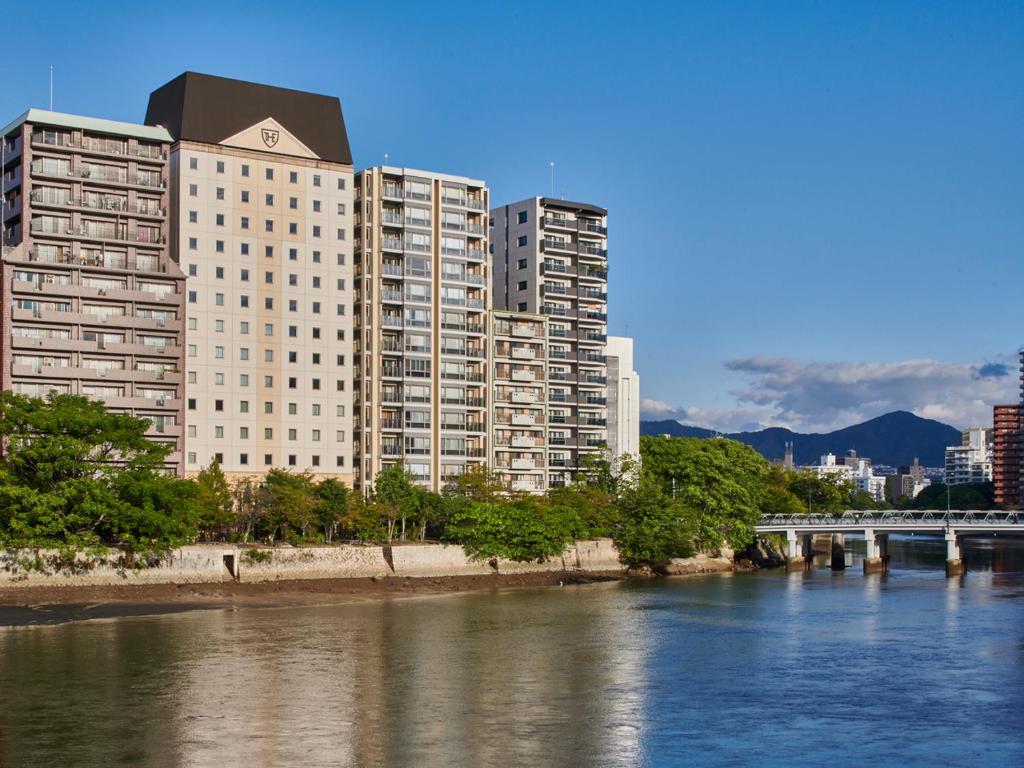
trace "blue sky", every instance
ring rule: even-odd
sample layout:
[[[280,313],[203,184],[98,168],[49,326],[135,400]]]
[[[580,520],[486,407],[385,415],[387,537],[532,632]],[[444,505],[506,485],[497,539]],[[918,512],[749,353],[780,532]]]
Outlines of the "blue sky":
[[[485,178],[496,204],[550,191],[549,161],[557,163],[556,194],[606,205],[610,211],[610,331],[635,336],[646,414],[727,429],[769,424],[824,430],[901,407],[961,425],[989,420],[991,402],[1016,399],[1014,352],[1024,341],[1024,209],[1024,5],[1017,3],[774,2],[538,3],[179,3],[148,5],[106,2],[88,17],[61,3],[17,4],[5,10],[5,85],[0,94],[0,120],[47,101],[48,65],[55,66],[55,109],[117,119],[142,120],[149,91],[187,69],[340,95],[357,166],[389,162]]]

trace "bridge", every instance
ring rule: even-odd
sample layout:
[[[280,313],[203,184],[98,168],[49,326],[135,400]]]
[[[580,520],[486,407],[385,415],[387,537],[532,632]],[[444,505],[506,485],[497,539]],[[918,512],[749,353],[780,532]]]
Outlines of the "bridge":
[[[936,534],[944,536],[947,546],[946,571],[949,576],[962,576],[964,569],[961,553],[961,540],[964,535],[1024,534],[1024,511],[1002,511],[923,510],[917,511],[848,511],[835,514],[764,515],[756,527],[758,533],[785,533],[787,541],[787,570],[802,570],[808,568],[812,554],[811,541],[815,534],[851,534],[863,536],[866,544],[864,573],[884,572],[888,566],[888,535],[892,533]]]

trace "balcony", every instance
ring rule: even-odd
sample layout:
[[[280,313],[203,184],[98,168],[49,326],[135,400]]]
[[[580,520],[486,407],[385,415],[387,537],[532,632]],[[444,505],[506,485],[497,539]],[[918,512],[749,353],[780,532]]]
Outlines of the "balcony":
[[[511,372],[511,381],[532,382],[536,380],[536,376],[534,370],[515,370]]]
[[[513,448],[532,448],[541,447],[537,442],[537,437],[529,436],[513,435],[509,441],[509,445]]]
[[[537,393],[532,391],[514,391],[509,393],[511,402],[518,404],[532,404],[537,402]]]
[[[537,469],[535,461],[531,458],[513,458],[510,463],[513,470],[532,470]]]
[[[577,243],[567,240],[558,240],[545,238],[542,242],[543,251],[559,251],[569,253],[577,253]]]
[[[536,337],[536,332],[534,327],[529,325],[513,325],[511,329],[511,335],[521,337]]]
[[[512,413],[509,422],[514,426],[532,426],[538,423],[534,414],[530,413]]]
[[[537,356],[536,352],[534,349],[527,347],[513,347],[511,350],[511,357],[515,359],[534,360]]]

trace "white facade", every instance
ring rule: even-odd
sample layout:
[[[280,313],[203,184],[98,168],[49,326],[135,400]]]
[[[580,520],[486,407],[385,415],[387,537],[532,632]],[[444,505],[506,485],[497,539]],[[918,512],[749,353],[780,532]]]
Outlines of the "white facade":
[[[962,445],[947,447],[945,453],[945,482],[949,485],[980,483],[992,481],[992,447],[989,437],[989,431],[983,428],[970,428],[962,431]]]
[[[628,337],[608,336],[606,346],[608,389],[608,428],[609,448],[613,461],[627,455],[639,460],[640,450],[639,442],[640,400],[639,374],[634,370],[633,354],[634,340]]]
[[[885,501],[885,477],[874,475],[870,460],[853,456],[846,458],[841,464],[834,454],[829,453],[821,456],[818,464],[802,468],[820,478],[829,478],[838,484],[843,483],[852,483],[857,490],[869,493],[875,501]]]

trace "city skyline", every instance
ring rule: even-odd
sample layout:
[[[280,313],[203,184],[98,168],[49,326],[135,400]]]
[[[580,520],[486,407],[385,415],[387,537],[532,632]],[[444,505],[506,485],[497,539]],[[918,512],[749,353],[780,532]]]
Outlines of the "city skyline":
[[[947,10],[940,19],[920,10],[864,5],[848,9],[732,7],[728,12],[699,4],[637,16],[613,9],[582,24],[569,9],[548,9],[526,4],[514,15],[492,10],[394,8],[387,13],[388,45],[382,45],[384,16],[362,7],[322,7],[295,20],[289,38],[270,47],[267,21],[281,13],[274,5],[246,4],[253,18],[239,29],[227,10],[207,9],[207,23],[171,40],[170,10],[110,28],[66,14],[49,14],[46,26],[24,8],[13,11],[20,33],[8,46],[15,59],[39,65],[8,84],[0,101],[7,121],[31,106],[47,107],[49,63],[55,67],[54,110],[141,122],[140,94],[188,69],[336,95],[342,98],[357,170],[386,162],[487,179],[497,205],[552,190],[550,162],[555,161],[555,196],[594,201],[615,211],[608,333],[634,336],[647,417],[676,418],[725,430],[778,423],[805,431],[842,426],[900,407],[962,427],[981,422],[994,403],[1015,401],[1013,350],[1019,345],[1019,310],[993,301],[977,314],[962,305],[1022,276],[1012,257],[1024,241],[1021,220],[1007,201],[1021,199],[1022,154],[1012,133],[1023,109],[1011,75],[1020,69],[1021,10],[986,4]],[[499,30],[477,68],[475,49],[423,43],[427,34],[489,25]],[[622,56],[643,38],[646,57]],[[395,109],[381,109],[380,93],[393,93]],[[480,130],[446,135],[469,120]],[[97,50],[116,52],[113,63],[96,58]],[[425,129],[408,130],[419,114]]]

